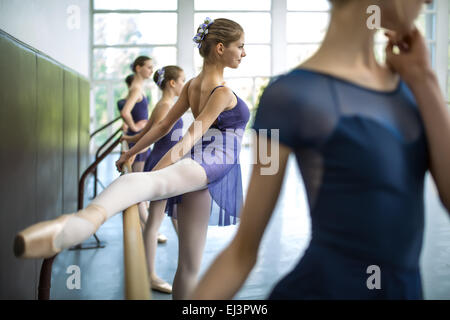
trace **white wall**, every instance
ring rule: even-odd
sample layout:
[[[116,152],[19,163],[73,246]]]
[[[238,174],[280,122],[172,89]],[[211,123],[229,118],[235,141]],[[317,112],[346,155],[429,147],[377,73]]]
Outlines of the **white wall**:
[[[90,43],[89,39],[90,25],[90,7],[89,0],[0,0],[0,28],[14,37],[51,57],[62,64],[71,68],[89,78]]]

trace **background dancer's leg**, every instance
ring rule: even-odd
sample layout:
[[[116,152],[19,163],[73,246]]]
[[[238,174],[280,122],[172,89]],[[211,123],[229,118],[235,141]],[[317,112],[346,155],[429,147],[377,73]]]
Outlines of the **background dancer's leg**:
[[[172,293],[172,286],[163,280],[158,277],[155,268],[155,260],[157,245],[158,231],[163,220],[165,215],[164,211],[166,204],[167,200],[163,200],[159,201],[153,201],[150,203],[149,214],[144,233],[144,243],[146,252],[147,266],[149,274],[150,284],[151,288],[163,292],[168,293]]]
[[[178,204],[178,212],[177,216],[179,232],[179,251],[178,266],[174,280],[173,287],[173,299],[186,299],[195,286],[198,280],[198,273],[200,268],[205,244],[210,213],[211,199],[208,188],[204,190],[183,194],[183,198],[182,203]]]

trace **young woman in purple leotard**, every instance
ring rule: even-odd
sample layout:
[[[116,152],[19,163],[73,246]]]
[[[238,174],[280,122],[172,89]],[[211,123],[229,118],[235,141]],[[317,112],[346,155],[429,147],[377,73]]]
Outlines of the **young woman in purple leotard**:
[[[182,201],[178,204],[179,252],[178,266],[173,286],[173,298],[178,299],[186,298],[195,285],[201,261],[212,204],[219,208],[214,222],[219,225],[236,224],[242,200],[242,184],[239,158],[242,136],[250,115],[247,105],[229,88],[224,85],[223,73],[225,68],[238,68],[242,59],[246,56],[244,46],[244,32],[241,26],[235,22],[227,19],[219,19],[212,21],[207,19],[198,29],[198,34],[194,39],[204,60],[202,71],[185,85],[179,98],[163,120],[151,126],[150,130],[128,151],[121,156],[116,165],[120,171],[123,164],[140,151],[164,137],[187,110],[191,109],[195,120],[181,140],[161,159],[151,172],[140,172],[123,175],[112,183],[85,208],[74,214],[64,215],[56,219],[31,226],[18,234],[15,240],[15,256],[32,258],[53,256],[57,252],[83,241],[92,235],[104,221],[134,204],[147,200],[151,201],[150,212],[165,211],[166,199],[182,194]]]
[[[128,94],[122,109],[120,113],[124,121],[128,127],[127,135],[136,135],[144,128],[148,120],[148,100],[144,92],[143,87],[144,81],[150,78],[153,73],[153,64],[151,58],[144,56],[139,56],[133,63],[131,67],[134,74],[131,84],[128,89]],[[145,162],[149,154],[149,149],[136,155],[133,165],[133,172],[139,172],[143,171]],[[130,148],[135,144],[130,144]]]
[[[166,66],[156,71],[153,79],[162,92],[162,96],[156,105],[149,120],[149,125],[140,134],[133,136],[124,136],[124,141],[135,143],[148,132],[153,124],[157,123],[163,119],[167,115],[174,103],[174,99],[180,95],[185,82],[185,75],[183,70],[177,66]],[[168,283],[158,277],[155,268],[155,259],[157,244],[161,236],[158,232],[161,223],[164,216],[164,212],[154,213],[148,221],[144,230],[144,242],[147,254],[147,263],[151,288],[161,292],[168,293],[172,293],[172,286]],[[152,152],[145,162],[144,172],[150,172],[157,164],[160,160],[182,137],[183,120],[180,118],[166,135],[154,144]],[[172,222],[177,233],[178,233],[176,219],[172,218]],[[174,198],[174,201],[179,201]]]

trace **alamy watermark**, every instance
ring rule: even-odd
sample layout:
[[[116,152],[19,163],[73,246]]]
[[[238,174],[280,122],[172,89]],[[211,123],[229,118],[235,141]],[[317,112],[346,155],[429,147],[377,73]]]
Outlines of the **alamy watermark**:
[[[379,266],[377,265],[371,265],[367,267],[366,273],[370,275],[366,281],[366,285],[369,290],[372,290],[377,289],[377,290],[381,289],[381,270]]]
[[[70,265],[66,270],[66,274],[70,274],[66,281],[66,285],[67,289],[72,290],[80,290],[81,288],[81,270],[79,266],[75,265]]]
[[[367,28],[371,30],[381,29],[381,10],[379,6],[377,5],[371,5],[367,8],[366,13],[370,15],[366,21]]]

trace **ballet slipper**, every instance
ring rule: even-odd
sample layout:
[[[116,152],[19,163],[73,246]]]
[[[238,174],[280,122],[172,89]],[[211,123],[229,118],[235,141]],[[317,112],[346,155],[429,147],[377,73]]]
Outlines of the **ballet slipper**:
[[[49,258],[61,252],[64,248],[61,244],[65,242],[61,239],[63,232],[68,220],[72,218],[80,218],[90,223],[94,227],[93,234],[107,218],[105,209],[96,205],[89,205],[86,209],[74,214],[65,214],[53,220],[41,222],[31,226],[17,234],[14,241],[14,253],[16,257],[25,258]]]
[[[60,234],[64,227],[66,222],[72,215],[70,214],[65,214],[53,220],[38,223],[22,231],[16,235],[14,242],[14,253],[16,257],[25,258],[49,258],[55,255],[61,251],[61,249],[55,246],[55,240],[58,234]]]
[[[166,243],[168,239],[166,236],[160,233],[158,233],[158,235],[157,239],[158,243]]]
[[[159,281],[150,281],[151,289],[154,290],[164,293],[171,294],[172,292],[172,286],[168,283],[160,279],[157,280]]]

